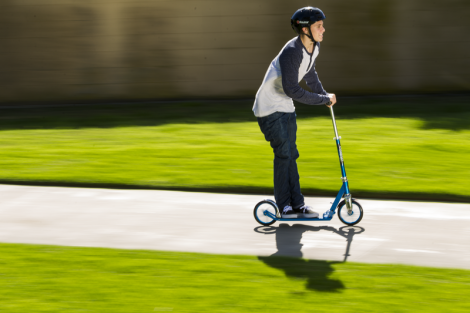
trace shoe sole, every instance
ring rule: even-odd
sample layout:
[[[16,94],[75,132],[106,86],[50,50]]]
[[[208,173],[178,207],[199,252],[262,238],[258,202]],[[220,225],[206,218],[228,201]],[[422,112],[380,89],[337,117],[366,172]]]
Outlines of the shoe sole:
[[[286,215],[282,215],[281,213],[281,217],[284,218],[298,218],[298,215],[296,214]]]
[[[302,215],[306,218],[318,218],[319,216],[319,214],[317,213],[313,214],[304,214]]]

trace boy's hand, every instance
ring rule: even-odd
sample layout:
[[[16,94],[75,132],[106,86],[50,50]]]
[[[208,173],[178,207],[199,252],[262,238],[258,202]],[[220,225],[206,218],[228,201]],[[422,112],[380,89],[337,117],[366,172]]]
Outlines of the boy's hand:
[[[336,102],[336,98],[335,94],[328,94],[328,95],[330,99],[330,104],[326,106],[329,107],[333,106]]]

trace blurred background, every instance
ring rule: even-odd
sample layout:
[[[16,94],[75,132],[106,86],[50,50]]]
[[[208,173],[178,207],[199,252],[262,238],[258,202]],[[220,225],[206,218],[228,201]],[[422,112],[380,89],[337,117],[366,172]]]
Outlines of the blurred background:
[[[326,13],[325,36],[316,67],[326,91],[344,95],[462,93],[470,92],[470,19],[470,2],[466,0],[327,0],[308,1],[260,0],[183,0],[177,1],[149,0],[0,0],[0,104],[27,103],[55,103],[133,101],[164,99],[241,99],[253,98],[271,61],[287,41],[296,35],[290,27],[290,17],[296,9],[309,5],[320,7]]]

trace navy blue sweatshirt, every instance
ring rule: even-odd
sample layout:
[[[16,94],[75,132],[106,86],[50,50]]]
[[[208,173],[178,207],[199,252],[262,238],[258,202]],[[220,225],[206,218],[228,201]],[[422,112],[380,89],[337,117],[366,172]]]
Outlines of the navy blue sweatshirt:
[[[318,105],[325,104],[330,101],[328,94],[323,88],[315,69],[315,60],[319,53],[320,46],[319,42],[315,44],[313,53],[308,53],[299,36],[289,41],[271,63],[266,74],[262,84],[257,93],[253,109],[255,116],[260,117],[266,116],[275,112],[283,112],[290,113],[296,111],[292,100],[311,105]],[[300,87],[299,82],[304,78],[312,93]]]

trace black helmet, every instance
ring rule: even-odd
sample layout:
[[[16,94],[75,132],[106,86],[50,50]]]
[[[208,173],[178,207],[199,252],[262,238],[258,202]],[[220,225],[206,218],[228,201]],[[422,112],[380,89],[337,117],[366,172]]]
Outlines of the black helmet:
[[[310,32],[310,25],[318,21],[323,20],[326,18],[323,12],[319,8],[313,7],[303,7],[295,12],[291,18],[291,26],[296,33],[300,35],[302,27],[308,27]],[[314,41],[310,34],[309,38]]]

